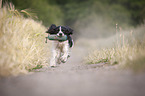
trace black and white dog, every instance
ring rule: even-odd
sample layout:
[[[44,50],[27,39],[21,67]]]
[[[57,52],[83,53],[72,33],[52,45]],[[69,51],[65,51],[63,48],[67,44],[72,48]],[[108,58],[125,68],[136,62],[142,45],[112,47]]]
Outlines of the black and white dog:
[[[73,44],[73,38],[72,40],[71,36],[73,33],[73,31],[70,27],[66,26],[57,26],[54,24],[52,24],[46,33],[49,33],[51,35],[56,35],[60,37],[65,35],[67,36],[67,40],[65,41],[60,41],[56,40],[58,41],[54,40],[52,42],[52,56],[50,61],[50,65],[51,67],[55,67],[57,63],[60,64],[61,62],[64,63],[67,61],[68,57],[70,57],[70,48],[72,48]]]

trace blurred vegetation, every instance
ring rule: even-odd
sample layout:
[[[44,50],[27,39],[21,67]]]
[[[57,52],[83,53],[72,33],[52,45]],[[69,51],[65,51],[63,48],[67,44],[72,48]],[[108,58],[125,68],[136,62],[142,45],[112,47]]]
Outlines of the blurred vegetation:
[[[66,25],[72,27],[75,31],[73,37],[75,39],[79,37],[90,38],[102,38],[110,36],[115,33],[115,25],[117,24],[122,28],[126,29],[127,28],[136,27],[143,24],[144,23],[145,15],[145,0],[5,0],[11,2],[16,6],[16,9],[22,10],[24,9],[28,11],[30,9],[29,13],[35,13],[38,18],[37,20],[43,21],[42,22],[44,26],[48,27],[52,24],[61,25]]]
[[[145,28],[144,26],[140,26],[132,31],[125,32],[121,30],[119,30],[117,34],[113,37],[111,37],[115,39],[114,40],[109,38],[109,39],[105,40],[108,42],[106,43],[113,42],[114,42],[113,46],[111,47],[111,44],[109,44],[110,46],[104,46],[101,48],[96,47],[96,49],[92,51],[91,49],[90,53],[84,59],[85,63],[89,64],[106,63],[108,65],[119,65],[118,68],[126,69],[130,69],[134,71],[135,72],[145,72],[145,31],[144,33]],[[100,46],[99,42],[98,41],[94,39],[94,42]],[[106,41],[101,40],[102,42],[102,43]],[[89,47],[92,48],[92,47],[93,46]],[[88,42],[90,43],[89,40]]]
[[[106,18],[111,21],[112,24],[117,23],[121,24],[137,26],[138,25],[144,23],[145,13],[145,0],[7,0],[13,3],[16,7],[18,9],[25,9],[30,8],[33,12],[37,14],[38,18],[43,21],[43,24],[47,26],[53,23],[58,24],[62,24],[66,25],[73,26],[77,20],[84,19],[92,14],[96,14],[106,19]]]

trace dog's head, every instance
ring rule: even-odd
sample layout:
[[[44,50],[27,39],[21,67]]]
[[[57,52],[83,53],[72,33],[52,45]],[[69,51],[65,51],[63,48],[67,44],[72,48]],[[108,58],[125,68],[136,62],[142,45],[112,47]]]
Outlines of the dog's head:
[[[52,24],[49,29],[50,30],[46,31],[46,33],[53,34],[55,34],[61,37],[61,36],[68,35],[66,36],[73,34],[73,31],[70,27],[66,26],[57,26],[54,24]]]

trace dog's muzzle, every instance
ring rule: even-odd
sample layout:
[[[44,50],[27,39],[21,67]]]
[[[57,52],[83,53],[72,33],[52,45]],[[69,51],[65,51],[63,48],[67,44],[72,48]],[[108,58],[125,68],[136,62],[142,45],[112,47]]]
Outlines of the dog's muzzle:
[[[60,33],[57,35],[61,37],[61,36],[64,34]]]

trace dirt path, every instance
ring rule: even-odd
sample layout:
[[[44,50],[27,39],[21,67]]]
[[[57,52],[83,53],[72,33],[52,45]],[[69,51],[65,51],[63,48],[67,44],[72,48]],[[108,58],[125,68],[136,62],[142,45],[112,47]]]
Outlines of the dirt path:
[[[15,77],[12,77],[0,79],[0,96],[145,96],[145,74],[140,74],[136,75],[131,72],[127,71],[116,70],[115,66],[105,66],[104,64],[100,64],[86,65],[82,63],[82,57],[86,54],[87,50],[86,48],[80,46],[76,46],[72,51],[72,55],[69,59],[69,61],[65,64],[61,64],[59,67],[55,68],[44,68],[38,71],[43,71],[41,72],[37,72],[33,74]]]

